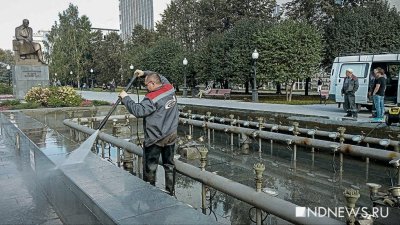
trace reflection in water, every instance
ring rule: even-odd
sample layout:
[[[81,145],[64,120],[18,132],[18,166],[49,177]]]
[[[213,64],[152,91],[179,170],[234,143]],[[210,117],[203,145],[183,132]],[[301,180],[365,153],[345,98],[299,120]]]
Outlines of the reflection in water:
[[[225,132],[210,131],[194,127],[191,131],[194,140],[201,136],[211,137],[204,142],[210,142],[208,164],[206,170],[251,187],[255,187],[253,164],[261,161],[265,166],[263,187],[266,187],[277,192],[279,198],[284,199],[298,205],[312,207],[324,206],[328,207],[345,206],[345,201],[343,195],[344,188],[353,187],[359,187],[361,196],[358,204],[364,206],[370,206],[369,192],[364,183],[369,182],[382,184],[382,189],[388,188],[391,184],[391,177],[395,173],[394,168],[371,160],[364,161],[358,158],[345,156],[343,160],[343,170],[341,177],[339,172],[340,158],[338,154],[323,152],[316,148],[304,148],[297,145],[296,154],[296,165],[294,165],[294,156],[293,145],[282,144],[268,140],[263,140],[260,148],[259,138],[245,137],[240,141],[238,137]],[[250,216],[254,219],[255,210],[251,210],[251,206],[215,190],[207,188],[207,204],[205,213],[214,217],[222,224],[253,224],[249,218]],[[201,183],[178,174],[176,178],[176,197],[180,200],[201,210]],[[69,130],[54,119],[63,119],[68,117],[63,111],[48,113],[46,121],[50,127],[69,138]],[[73,149],[76,144],[60,138],[46,135],[46,149],[59,148]],[[117,149],[111,145],[108,145],[105,153],[98,152],[116,164],[117,160]],[[286,222],[269,214],[263,224],[288,224]],[[179,136],[184,137],[189,133],[187,125],[181,125]],[[199,160],[187,162],[199,167]],[[163,180],[158,180],[156,185],[163,188]],[[248,144],[248,148],[244,153],[242,147],[243,143]],[[103,130],[108,133],[113,133],[110,126]],[[44,120],[42,114],[34,117],[39,120]],[[134,119],[130,126],[137,127]],[[120,138],[130,138],[128,133]],[[133,128],[131,132],[136,135],[137,131]],[[163,169],[159,167],[158,173],[162,173]],[[55,125],[55,129],[49,125]],[[52,114],[62,114],[57,116]],[[138,128],[141,129],[141,123]]]

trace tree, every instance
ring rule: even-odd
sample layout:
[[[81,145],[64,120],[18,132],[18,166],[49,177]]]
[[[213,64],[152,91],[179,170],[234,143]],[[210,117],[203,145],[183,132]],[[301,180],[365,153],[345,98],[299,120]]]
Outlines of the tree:
[[[122,53],[123,46],[123,42],[120,37],[115,31],[105,35],[103,39],[100,30],[97,37],[92,42],[92,46],[93,48],[91,57],[92,61],[92,66],[86,68],[86,74],[89,75],[90,68],[93,68],[96,74],[95,78],[98,83],[108,83],[114,79],[117,84],[124,86],[126,79],[124,82],[124,76],[120,73]]]
[[[156,25],[157,30],[161,35],[169,37],[183,43],[186,49],[191,50],[196,50],[200,41],[215,33],[221,33],[234,27],[237,22],[243,19],[255,19],[263,21],[268,21],[272,20],[272,13],[276,3],[276,0],[201,0],[197,1],[189,0],[174,0],[167,8],[162,15],[162,21]]]
[[[295,82],[306,78],[317,71],[320,63],[322,50],[321,35],[314,27],[303,22],[298,22],[290,20],[285,20],[285,21],[278,23],[271,27],[268,27],[262,31],[257,36],[257,44],[260,55],[258,62],[258,79],[266,79],[286,85],[290,92],[286,92],[287,101],[291,101],[292,92],[292,88]]]
[[[389,52],[398,52],[400,49],[400,15],[395,8],[390,8],[387,2],[366,3],[363,7],[350,7],[344,8],[337,13],[331,24],[327,27],[325,35],[326,42],[325,57],[324,64],[329,65],[331,64],[333,59],[343,53],[357,53],[366,52],[370,53]]]
[[[174,39],[180,42],[184,45],[186,49],[193,49],[194,45],[198,40],[200,36],[196,36],[196,24],[198,20],[197,5],[197,1],[189,0],[175,0],[169,5],[162,15],[161,23],[156,24],[157,31],[163,36]]]
[[[225,54],[225,59],[226,57],[224,68],[225,68],[224,75],[231,81],[235,83],[240,83],[245,84],[246,88],[246,93],[248,93],[248,82],[252,75],[252,60],[251,55],[253,51],[257,48],[256,41],[256,34],[266,27],[267,24],[257,19],[243,19],[236,23],[235,27],[225,33],[224,37],[226,45]],[[258,84],[262,87],[262,81]]]
[[[142,54],[142,60],[140,63],[143,67],[144,70],[150,70],[155,71],[167,77],[171,83],[182,83],[183,79],[182,76],[183,72],[182,61],[185,56],[184,51],[181,45],[176,41],[169,38],[161,38],[155,45]]]
[[[7,65],[15,65],[14,59],[13,52],[9,50],[6,50],[0,49],[0,76],[4,78],[2,79],[0,79],[1,80],[4,82],[8,82],[8,81],[10,74],[8,74],[12,71],[7,71]]]
[[[202,41],[199,45],[198,50],[195,55],[195,64],[194,68],[197,72],[199,81],[204,82],[212,80],[216,82],[224,79],[224,70],[223,66],[225,63],[225,57],[224,53],[226,48],[226,44],[224,39],[224,35],[219,33],[215,33]]]
[[[77,85],[80,85],[80,80],[85,72],[85,66],[91,61],[87,58],[90,47],[91,34],[90,30],[91,28],[91,24],[88,17],[84,15],[79,17],[78,7],[71,4],[66,10],[59,14],[59,23],[55,22],[48,36],[48,41],[44,43],[46,47],[51,54],[50,55],[46,55],[49,60],[49,64],[52,73],[58,73],[58,78],[65,83],[74,83],[74,78]],[[70,75],[71,70],[75,76],[71,77]]]
[[[134,29],[131,37],[125,45],[124,47],[122,61],[121,65],[123,65],[122,69],[122,73],[127,75],[126,76],[131,78],[132,75],[128,68],[131,64],[138,69],[144,69],[144,64],[142,63],[146,61],[145,55],[147,51],[153,47],[159,38],[156,32],[144,28],[140,25],[136,25]]]

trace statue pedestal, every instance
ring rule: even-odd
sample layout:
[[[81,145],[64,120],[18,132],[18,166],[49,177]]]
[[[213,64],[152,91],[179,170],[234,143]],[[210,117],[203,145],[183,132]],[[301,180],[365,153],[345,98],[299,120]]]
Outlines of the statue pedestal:
[[[28,64],[26,65],[16,64],[13,73],[13,93],[16,99],[24,100],[26,94],[31,88],[36,86],[47,87],[49,86],[49,72],[48,65],[42,64],[30,65]]]

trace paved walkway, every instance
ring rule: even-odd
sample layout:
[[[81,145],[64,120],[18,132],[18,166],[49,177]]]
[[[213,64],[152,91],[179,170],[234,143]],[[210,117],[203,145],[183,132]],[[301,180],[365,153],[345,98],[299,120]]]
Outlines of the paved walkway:
[[[58,216],[55,212],[52,206],[48,203],[47,199],[41,189],[36,183],[33,178],[34,176],[30,168],[19,159],[13,146],[8,145],[5,141],[6,137],[2,134],[0,137],[0,214],[0,224],[4,225],[27,224],[55,225],[62,224]]]
[[[334,120],[340,120],[345,114],[342,108],[338,108],[336,104],[329,104],[297,105],[275,104],[262,103],[244,102],[236,100],[232,100],[196,98],[185,98],[178,96],[178,103],[184,105],[194,105],[216,107],[235,109],[239,109],[270,112],[281,113],[285,113],[310,116],[325,117]],[[79,91],[83,98],[92,100],[97,99],[111,102],[115,102],[118,97],[118,93],[102,92]],[[369,116],[371,115],[366,109],[359,114],[358,122],[363,123],[369,123]],[[130,94],[131,98],[137,101],[137,94]],[[138,98],[141,100],[143,95]]]

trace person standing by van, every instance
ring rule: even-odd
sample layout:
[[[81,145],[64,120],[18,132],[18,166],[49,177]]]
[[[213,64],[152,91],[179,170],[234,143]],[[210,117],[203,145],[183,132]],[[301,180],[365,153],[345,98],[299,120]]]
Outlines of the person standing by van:
[[[375,118],[376,116],[376,111],[375,106],[373,100],[372,93],[374,89],[376,75],[377,73],[377,68],[376,68],[371,72],[370,77],[368,89],[368,98],[372,103],[372,107],[371,112],[372,110],[372,116],[371,114],[370,118]]]
[[[321,94],[321,92],[323,83],[321,78],[319,77],[318,81],[317,82],[317,91],[320,96]]]
[[[376,70],[376,74],[373,91],[372,93],[373,101],[376,111],[376,116],[377,117],[373,118],[373,122],[384,122],[384,115],[385,111],[384,106],[384,99],[386,87],[386,80],[384,76],[385,72],[383,69],[378,67]]]
[[[344,106],[343,106],[347,113],[344,117],[350,117],[357,118],[358,114],[355,102],[355,93],[358,89],[359,85],[358,78],[353,74],[353,70],[349,67],[346,71],[346,76],[343,82],[343,86],[341,90],[342,96],[344,96]]]

